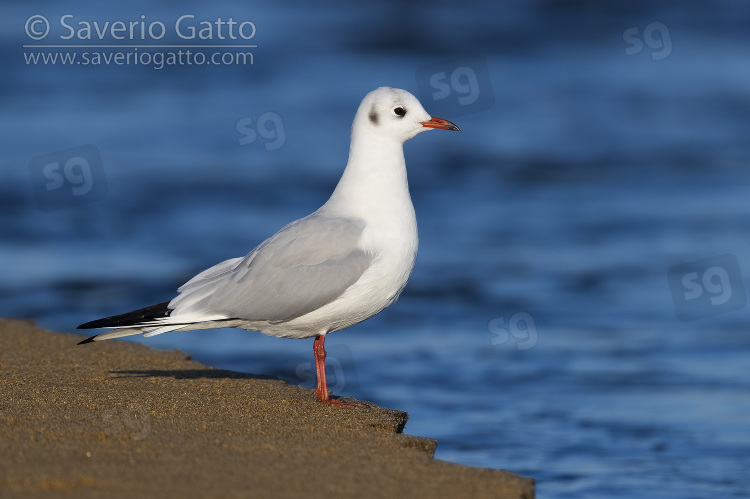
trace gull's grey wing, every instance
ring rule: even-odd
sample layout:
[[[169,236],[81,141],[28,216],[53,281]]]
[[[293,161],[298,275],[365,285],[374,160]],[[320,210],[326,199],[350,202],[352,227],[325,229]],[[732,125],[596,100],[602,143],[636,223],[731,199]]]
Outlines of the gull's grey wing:
[[[227,317],[256,321],[285,322],[309,313],[334,300],[359,279],[372,262],[372,256],[357,247],[366,223],[360,219],[326,217],[316,213],[287,225],[245,257],[228,260],[202,272],[179,288],[180,294],[168,304],[174,311],[173,316],[187,314],[200,316],[221,314]]]

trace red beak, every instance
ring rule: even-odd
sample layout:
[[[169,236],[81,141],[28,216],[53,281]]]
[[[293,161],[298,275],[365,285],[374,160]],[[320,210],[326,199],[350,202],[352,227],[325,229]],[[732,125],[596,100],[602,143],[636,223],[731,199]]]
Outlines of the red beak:
[[[440,129],[449,130],[460,131],[460,129],[453,123],[447,120],[442,119],[433,117],[429,121],[421,122],[423,127],[432,128],[436,128]]]

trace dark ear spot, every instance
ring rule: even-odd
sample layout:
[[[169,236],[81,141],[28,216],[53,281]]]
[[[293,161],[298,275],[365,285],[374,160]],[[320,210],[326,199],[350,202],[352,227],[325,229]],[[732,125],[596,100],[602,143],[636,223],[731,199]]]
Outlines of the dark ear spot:
[[[379,122],[379,118],[377,113],[374,107],[370,110],[368,117],[370,122],[375,126],[378,126]]]

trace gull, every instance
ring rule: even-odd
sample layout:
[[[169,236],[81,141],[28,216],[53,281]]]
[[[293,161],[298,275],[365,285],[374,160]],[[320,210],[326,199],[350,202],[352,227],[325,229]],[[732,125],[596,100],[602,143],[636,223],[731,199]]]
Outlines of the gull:
[[[226,260],[198,274],[178,289],[178,295],[171,300],[130,312],[84,323],[78,329],[109,328],[113,330],[84,339],[80,344],[139,334],[149,337],[168,332],[218,328],[242,328],[272,336],[303,339],[314,337],[313,348],[316,366],[317,386],[315,393],[322,404],[350,407],[354,405],[333,398],[327,387],[324,344],[326,335],[364,321],[394,303],[404,288],[415,264],[418,246],[417,224],[408,186],[403,144],[421,132],[434,129],[459,130],[452,122],[428,115],[416,97],[402,89],[381,87],[366,95],[358,109],[353,122],[348,162],[341,178],[327,202],[312,214],[288,224],[245,256]]]

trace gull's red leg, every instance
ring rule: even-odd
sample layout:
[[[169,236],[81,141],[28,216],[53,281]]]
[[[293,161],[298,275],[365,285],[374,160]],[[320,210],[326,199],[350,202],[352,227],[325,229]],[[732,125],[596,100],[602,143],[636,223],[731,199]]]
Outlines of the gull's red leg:
[[[315,337],[313,348],[315,357],[317,381],[317,388],[315,392],[322,404],[334,405],[344,407],[357,407],[361,405],[339,401],[331,398],[327,386],[325,363],[326,354],[324,346],[325,340],[325,335],[319,335]]]
[[[319,335],[315,337],[313,347],[315,359],[317,382],[317,387],[315,392],[321,402],[326,403],[330,398],[328,391],[327,384],[325,365],[326,352],[324,347],[325,335]]]

